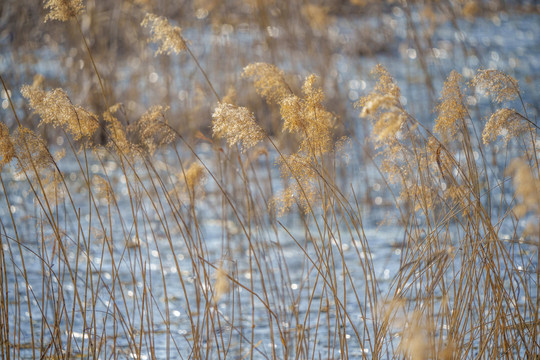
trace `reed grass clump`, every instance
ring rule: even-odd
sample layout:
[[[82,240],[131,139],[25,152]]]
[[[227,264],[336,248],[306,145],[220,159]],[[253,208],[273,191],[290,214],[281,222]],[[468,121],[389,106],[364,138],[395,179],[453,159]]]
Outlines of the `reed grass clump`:
[[[153,65],[142,79],[161,80],[174,96],[163,96],[158,103],[150,94],[116,103],[108,90],[116,86],[102,57],[96,56],[81,1],[46,1],[47,21],[76,19],[85,60],[91,63],[88,86],[99,93],[97,104],[84,98],[68,87],[43,90],[54,81],[36,75],[33,85],[23,85],[20,98],[1,75],[3,107],[11,109],[8,121],[0,124],[0,358],[307,359],[408,358],[412,359],[533,358],[540,356],[539,261],[540,175],[536,118],[517,80],[499,70],[479,70],[471,77],[450,71],[430,114],[418,114],[393,71],[380,64],[373,68],[373,89],[366,88],[371,80],[360,77],[330,81],[324,70],[317,76],[311,67],[298,71],[259,60],[241,68],[235,64],[227,72],[207,67],[211,62],[200,59],[206,53],[173,23],[178,20],[172,11],[170,20],[144,11],[155,6],[124,4],[123,9],[149,29],[158,54],[171,55],[186,52],[186,58],[148,56]],[[235,15],[256,8],[265,49],[276,55],[285,41],[280,30],[320,40],[338,8],[309,4],[279,8],[273,1],[237,4]],[[208,107],[209,126],[192,135],[183,131],[188,118],[176,119],[174,108],[195,106],[187,94],[197,88]],[[411,25],[409,35],[416,47],[426,95],[434,90],[426,52],[419,51],[430,36]],[[437,10],[475,17],[474,4],[443,1],[424,7],[429,24],[438,22]],[[199,22],[209,17],[224,43],[232,30],[211,11],[231,6],[196,2],[194,12]],[[358,120],[336,110],[332,90],[345,84],[352,86],[348,101],[356,105]],[[310,22],[284,28],[268,23],[275,12]],[[417,5],[406,1],[389,5],[412,25]],[[160,74],[158,62],[186,68],[186,72]],[[381,9],[379,2],[353,1],[361,9]],[[491,109],[479,100],[477,88],[494,100]],[[267,101],[262,109],[254,108],[251,96]],[[280,124],[269,130],[266,124]]]
[[[496,124],[492,117],[501,115],[498,110],[484,126],[482,138],[477,139],[461,85],[462,77],[453,71],[445,82],[437,108],[438,114],[432,133],[407,113],[405,122],[382,145],[379,137],[373,138],[374,142],[382,147],[380,154],[384,158],[382,169],[401,190],[401,194],[396,205],[401,209],[402,221],[409,230],[406,240],[409,261],[404,265],[397,281],[394,295],[398,300],[404,297],[415,300],[396,305],[387,320],[390,328],[397,325],[404,332],[399,347],[403,354],[414,358],[461,357],[468,352],[467,348],[477,341],[484,344],[483,355],[491,357],[501,354],[487,349],[499,340],[498,333],[520,344],[521,349],[526,349],[537,331],[522,327],[519,331],[505,313],[518,304],[515,286],[527,287],[539,273],[531,261],[535,275],[527,280],[525,275],[514,284],[504,284],[507,274],[519,271],[514,260],[505,261],[500,257],[508,257],[514,250],[503,239],[504,223],[511,221],[508,213],[500,211],[493,215],[496,194],[502,194],[502,180],[492,176],[485,160],[478,161],[485,152],[486,134],[500,134],[503,130],[509,133],[505,144],[519,134],[523,141],[531,132],[506,130],[508,123],[501,121]],[[494,84],[490,88],[497,100],[511,100],[520,97],[517,82],[499,72],[480,71],[470,84]],[[516,194],[521,200],[525,191],[534,199],[536,180],[531,176],[539,171],[532,154],[528,161],[517,160],[506,168],[507,174],[514,174],[515,185],[520,186],[519,179],[527,178],[528,188],[516,189]],[[468,319],[488,332],[488,338],[481,340],[464,331],[467,326],[462,319]],[[529,211],[534,213],[534,205],[522,203],[514,208],[513,214],[521,218]],[[378,123],[384,120],[389,107],[380,106],[374,116],[374,135]],[[492,304],[473,302],[473,311],[469,302],[460,300],[460,296],[489,298]],[[430,299],[435,291],[444,299],[435,306],[423,304],[423,299]],[[516,116],[514,126],[524,129],[532,126],[530,120]],[[368,99],[377,99],[381,85],[377,85],[373,94],[362,100],[364,107],[372,106]],[[519,306],[536,308],[537,302],[526,296]],[[528,356],[528,351],[508,350],[507,356]],[[513,234],[532,234],[530,224]],[[448,287],[443,283],[446,279],[459,285],[459,289]],[[418,332],[435,333],[440,335],[415,337]],[[488,261],[483,267],[465,265]],[[488,318],[498,324],[492,327],[484,322]],[[529,154],[536,153],[535,143],[531,143],[533,149]],[[486,312],[486,318],[478,313],[479,309]],[[406,319],[404,324],[397,322],[402,316]],[[467,279],[473,278],[478,279],[470,284]],[[371,113],[363,109],[362,115]],[[440,140],[434,134],[440,134]]]

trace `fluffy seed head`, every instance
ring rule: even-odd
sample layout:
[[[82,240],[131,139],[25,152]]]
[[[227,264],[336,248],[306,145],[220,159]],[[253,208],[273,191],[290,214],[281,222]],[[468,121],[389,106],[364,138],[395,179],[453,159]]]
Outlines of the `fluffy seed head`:
[[[317,76],[311,75],[306,78],[302,88],[304,94],[303,98],[293,95],[289,95],[280,101],[280,111],[283,121],[283,130],[298,135],[300,142],[298,152],[292,155],[280,157],[279,163],[282,176],[289,179],[289,184],[281,194],[273,199],[272,203],[279,211],[280,216],[284,214],[295,204],[300,205],[305,212],[309,211],[311,204],[320,198],[320,193],[317,189],[317,182],[319,174],[321,156],[331,150],[333,146],[333,128],[335,121],[334,115],[327,111],[323,106],[324,94],[321,88],[316,85]]]
[[[56,127],[61,127],[67,132],[71,134],[75,140],[79,140],[83,138],[89,138],[99,129],[99,124],[97,116],[79,106],[73,105],[67,94],[61,89],[56,89],[46,92],[36,87],[26,85],[21,88],[22,95],[28,99],[31,107],[41,118],[41,123],[46,124],[51,124]]]
[[[227,273],[226,269],[224,269],[222,264],[216,272],[216,282],[215,280],[213,299],[216,304],[230,289],[229,279]]]
[[[374,122],[372,132],[374,136],[375,143],[379,146],[385,143],[392,142],[397,136],[402,127],[405,122],[406,118],[403,112],[399,111],[390,111],[381,114],[378,118],[376,122]]]
[[[518,217],[524,216],[528,212],[532,212],[536,214],[540,214],[540,179],[535,177],[529,164],[523,159],[514,159],[506,171],[507,174],[512,175],[516,194],[520,202],[514,209],[514,211]]]
[[[196,187],[203,184],[205,180],[206,176],[205,169],[201,164],[197,163],[192,163],[185,173],[185,179],[186,185],[189,190],[191,194],[194,194]]]
[[[285,81],[284,72],[273,65],[259,62],[251,64],[245,67],[242,75],[243,77],[252,78],[254,81],[254,85],[258,94],[264,97],[270,103],[278,103],[286,97],[292,95],[292,92]]]
[[[109,144],[112,148],[119,150],[123,154],[129,154],[133,148],[133,145],[128,141],[125,127],[123,125],[114,115],[120,108],[122,104],[115,104],[109,108],[105,113],[104,111],[103,117],[107,125],[107,128],[109,132],[110,141]]]
[[[368,107],[368,109],[364,115],[371,115],[382,105],[391,106],[389,105],[395,106],[399,105],[400,90],[390,74],[383,66],[379,64],[371,71],[371,75],[377,78],[378,80],[372,92],[368,95],[359,99],[355,104],[355,107],[361,107],[363,108]]]
[[[493,141],[499,136],[504,136],[504,142],[507,143],[512,138],[520,135],[527,131],[528,127],[526,120],[523,116],[512,109],[504,108],[493,113],[487,122],[482,133],[482,138],[485,145]]]
[[[265,133],[256,122],[254,114],[245,107],[239,107],[222,102],[216,107],[212,116],[212,120],[213,136],[220,138],[226,138],[229,145],[232,146],[241,143],[243,150],[250,148],[254,146],[264,139]]]
[[[497,70],[479,70],[476,75],[471,81],[472,85],[481,89],[489,96],[493,96],[496,102],[511,101],[518,97],[519,93],[519,86],[517,80],[501,71]]]
[[[291,132],[300,132],[307,125],[305,120],[301,113],[303,105],[302,103],[302,99],[295,95],[291,95],[283,99],[280,103],[280,113],[283,120],[283,126],[284,130]]]
[[[142,143],[145,145],[150,154],[153,154],[158,147],[171,143],[175,139],[175,134],[168,125],[165,113],[168,109],[168,107],[158,106],[152,106],[147,112],[142,115],[137,124]]]
[[[8,127],[2,122],[0,122],[0,170],[5,165],[9,163],[15,156],[15,148],[12,141],[10,136]]]
[[[378,65],[372,70],[372,74],[378,77],[378,81],[373,91],[366,96],[361,98],[354,106],[363,108],[359,117],[369,117],[372,121],[375,146],[379,147],[392,144],[406,120],[406,114],[400,103],[400,90],[386,69],[382,65]]]
[[[382,95],[374,94],[370,96],[362,107],[362,111],[361,112],[360,117],[367,117],[371,115],[375,115],[379,109],[385,109],[390,110],[396,106],[395,98],[390,95]]]
[[[286,188],[279,194],[272,199],[272,206],[278,211],[280,216],[286,213],[296,204],[300,205],[305,212],[309,211],[309,205],[315,202],[318,198],[318,193],[316,188],[316,184],[318,176],[316,169],[316,164],[313,163],[313,159],[307,155],[302,153],[297,153],[290,155],[284,155],[279,158],[278,163],[283,178],[287,178],[289,182]]]
[[[463,77],[458,73],[453,70],[446,80],[443,87],[440,98],[440,103],[436,108],[439,115],[435,121],[434,131],[442,135],[445,140],[452,138],[457,132],[460,122],[464,119],[467,114],[467,110],[463,104],[464,97],[461,91],[460,87]]]
[[[393,78],[383,65],[378,64],[370,73],[378,78],[378,82],[375,87],[374,91],[379,94],[386,95],[390,95],[399,100],[400,94],[400,90],[396,83],[395,83]]]
[[[301,140],[300,151],[314,155],[325,153],[331,149],[332,141],[332,131],[335,120],[335,117],[325,109],[322,103],[324,99],[324,94],[321,88],[315,86],[316,79],[316,75],[310,75],[306,79],[303,85],[304,98],[300,98],[294,95],[289,96],[283,99],[280,103],[280,112],[284,122],[283,129],[290,132],[299,134]]]
[[[12,141],[15,149],[15,153],[18,160],[18,171],[22,173],[27,172],[33,173],[47,168],[53,164],[53,159],[43,139],[31,130],[24,127],[18,127],[12,135]]]
[[[79,15],[83,11],[84,7],[81,0],[46,0],[44,6],[45,9],[49,10],[49,13],[45,16],[45,21],[52,20],[66,21]]]
[[[182,29],[179,27],[171,25],[167,19],[163,17],[148,13],[145,17],[141,24],[143,27],[149,27],[152,35],[150,41],[161,44],[155,54],[157,55],[163,53],[170,54],[173,52],[177,54],[186,49],[186,43],[182,36]]]

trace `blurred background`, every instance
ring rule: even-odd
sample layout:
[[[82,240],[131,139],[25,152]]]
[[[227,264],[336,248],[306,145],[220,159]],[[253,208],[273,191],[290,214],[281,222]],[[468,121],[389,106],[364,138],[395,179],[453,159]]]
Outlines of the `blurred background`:
[[[210,136],[210,122],[215,100],[203,77],[187,54],[154,56],[156,45],[148,43],[149,32],[139,25],[147,12],[167,17],[173,25],[181,27],[185,38],[205,69],[220,96],[231,95],[238,104],[250,108],[267,131],[277,136],[280,131],[279,108],[268,105],[256,94],[250,81],[241,77],[242,67],[257,61],[272,63],[284,70],[292,87],[298,90],[305,76],[314,73],[318,75],[326,93],[328,109],[336,113],[341,121],[336,132],[364,131],[352,104],[371,89],[373,79],[368,75],[374,65],[382,63],[395,78],[402,91],[407,110],[423,122],[430,120],[444,80],[451,70],[460,71],[468,80],[478,68],[502,70],[517,78],[533,110],[530,116],[535,120],[539,104],[538,77],[540,73],[540,6],[537,0],[430,0],[420,1],[338,0],[316,1],[254,0],[200,0],[186,1],[140,0],[104,1],[84,1],[85,9],[80,18],[81,26],[104,81],[110,104],[123,103],[126,123],[134,121],[152,105],[168,105],[170,123],[187,137],[201,132]],[[46,13],[40,0],[3,0],[0,5],[0,71],[11,89],[20,117],[31,128],[38,120],[24,103],[19,91],[21,86],[32,82],[36,74],[44,75],[44,89],[63,88],[74,102],[100,115],[105,109],[100,89],[76,22],[43,21]],[[9,111],[1,111],[1,119],[13,129],[15,122]],[[43,135],[53,144],[57,136],[50,127]],[[2,108],[8,110],[7,98],[2,91]]]

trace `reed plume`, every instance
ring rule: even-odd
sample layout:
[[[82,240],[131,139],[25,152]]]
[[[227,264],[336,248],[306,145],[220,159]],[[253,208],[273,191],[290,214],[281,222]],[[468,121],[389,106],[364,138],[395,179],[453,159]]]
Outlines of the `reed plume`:
[[[415,211],[427,211],[435,206],[438,200],[438,184],[433,181],[432,171],[436,171],[443,177],[451,173],[451,164],[448,157],[441,150],[440,142],[433,137],[426,139],[418,129],[418,124],[411,115],[406,112],[400,101],[400,90],[392,77],[384,67],[377,65],[372,72],[378,79],[373,91],[359,100],[355,105],[362,108],[360,116],[370,118],[372,125],[371,135],[375,148],[380,149],[378,154],[382,159],[381,170],[386,174],[388,182],[392,184],[399,184],[401,188],[398,199],[407,204]],[[454,74],[447,83],[447,89],[443,92],[441,110],[447,111],[456,99],[455,83],[458,77]],[[450,123],[449,114],[444,114],[439,121],[442,125],[442,119],[448,123],[444,126],[455,126]]]
[[[72,135],[75,140],[79,140],[92,137],[99,128],[99,122],[97,116],[81,107],[73,104],[63,89],[56,89],[46,92],[34,86],[24,85],[21,90],[22,95],[29,101],[31,107],[41,118],[41,124],[51,124],[55,127],[61,127],[68,133]]]
[[[165,114],[169,107],[157,106],[153,106],[144,113],[136,124],[141,141],[145,146],[148,152],[152,155],[158,147],[171,143],[175,138],[175,134],[169,126]]]
[[[526,160],[519,158],[512,161],[506,171],[507,174],[512,176],[515,192],[520,202],[514,209],[514,212],[519,218],[530,212],[538,216],[540,215],[540,179],[536,178],[533,173],[531,168]]]
[[[244,151],[256,145],[265,138],[265,134],[263,130],[257,123],[254,114],[249,109],[222,102],[216,107],[212,116],[212,127],[214,136],[220,138],[225,138],[230,147],[240,143]]]
[[[285,81],[284,72],[274,65],[259,62],[250,64],[244,68],[242,76],[248,78],[252,78],[254,82],[254,85],[258,94],[265,98],[270,103],[279,103],[288,96],[293,95],[293,92]]]
[[[64,21],[68,21],[69,19],[77,17],[84,9],[84,7],[81,0],[46,0],[44,6],[45,9],[49,11],[45,18],[45,21],[52,20]]]
[[[435,121],[434,130],[437,133],[441,134],[444,143],[448,143],[456,134],[460,126],[467,115],[467,110],[464,105],[464,96],[459,85],[462,83],[463,79],[462,75],[453,70],[446,80],[443,87],[440,98],[440,103],[436,107],[436,111],[438,112],[438,116]]]
[[[316,188],[322,174],[327,173],[323,157],[334,148],[333,137],[334,126],[336,119],[334,115],[325,109],[323,102],[325,97],[322,88],[316,85],[317,77],[313,74],[308,76],[305,80],[302,87],[303,98],[293,93],[284,78],[284,72],[273,65],[265,63],[253,63],[244,68],[243,76],[253,79],[256,91],[270,103],[277,103],[280,107],[280,114],[283,121],[283,131],[293,134],[299,139],[299,145],[297,150],[292,156],[281,153],[278,161],[282,177],[289,180],[284,190],[272,199],[271,204],[283,216],[295,203],[305,210],[309,212],[312,202],[322,198],[321,189]]]
[[[196,188],[201,187],[204,183],[206,178],[206,174],[205,169],[200,163],[195,162],[190,165],[185,174],[185,180],[186,186],[189,192],[195,197]]]
[[[213,299],[214,303],[218,303],[223,296],[229,292],[230,288],[230,283],[227,272],[222,263],[218,268],[215,275],[216,279],[213,289]]]
[[[370,72],[379,79],[372,92],[355,103],[355,107],[362,107],[360,117],[366,117],[371,119],[373,126],[372,133],[374,136],[375,146],[379,147],[393,142],[404,124],[406,120],[406,114],[400,102],[400,90],[387,70],[382,65],[378,65]]]
[[[479,70],[475,76],[471,81],[471,85],[484,91],[486,95],[493,97],[496,102],[500,103],[504,101],[510,101],[516,99],[519,95],[519,85],[517,80],[501,71],[497,70]]]
[[[324,94],[321,88],[315,87],[316,75],[311,75],[306,78],[302,88],[305,97],[301,99],[293,95],[286,98],[280,103],[280,112],[283,119],[283,130],[298,134],[301,140],[299,152],[311,153],[311,155],[322,154],[327,152],[331,149],[332,143],[333,128],[335,121],[335,117],[323,107]]]
[[[111,148],[119,150],[119,152],[125,155],[130,154],[135,147],[128,139],[128,138],[125,126],[122,124],[114,114],[120,110],[122,104],[115,104],[103,113],[103,117],[106,123],[109,135],[109,145]]]
[[[141,24],[144,27],[150,27],[152,38],[148,41],[160,44],[158,49],[155,54],[157,55],[162,53],[169,54],[174,53],[178,54],[182,51],[186,50],[186,43],[182,35],[182,29],[179,27],[171,25],[165,17],[158,16],[154,14],[148,13],[143,20]]]
[[[490,116],[482,132],[482,139],[484,144],[488,144],[496,140],[496,137],[503,136],[505,144],[508,143],[510,139],[517,137],[525,133],[529,128],[526,118],[514,110],[507,108],[503,108],[498,110]]]
[[[11,162],[11,161],[15,156],[15,148],[10,135],[7,125],[2,122],[0,122],[0,169],[1,170],[3,166]]]
[[[26,127],[19,126],[15,131],[11,137],[14,148],[14,155],[17,159],[18,171],[20,173],[26,173],[38,175],[37,172],[48,168],[54,164],[54,160],[48,149],[46,144],[42,137]]]
[[[318,177],[316,159],[310,157],[302,153],[295,153],[297,154],[284,155],[278,159],[278,163],[282,177],[288,179],[288,183],[284,190],[282,191],[272,199],[272,205],[278,212],[280,216],[284,215],[296,204],[300,206],[304,212],[308,212],[312,203],[321,197],[317,190],[316,185]]]

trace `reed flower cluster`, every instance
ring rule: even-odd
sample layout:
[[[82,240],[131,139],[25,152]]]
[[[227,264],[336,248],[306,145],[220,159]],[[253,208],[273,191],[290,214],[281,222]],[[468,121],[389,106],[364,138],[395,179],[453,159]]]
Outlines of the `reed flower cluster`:
[[[45,21],[49,20],[68,21],[69,19],[77,17],[84,9],[84,7],[81,0],[46,0],[44,6],[45,9],[49,11],[45,18]]]
[[[316,201],[321,200],[321,194],[317,186],[320,179],[319,173],[317,170],[318,165],[315,158],[311,158],[302,152],[289,155],[283,155],[278,161],[279,166],[282,177],[287,180],[287,184],[282,192],[275,196],[272,200],[272,206],[277,210],[279,215],[284,215],[291,210],[297,204],[304,212],[308,213]]]
[[[253,80],[255,88],[258,94],[265,98],[270,103],[279,103],[288,96],[294,95],[286,81],[284,72],[274,65],[266,63],[257,62],[250,64],[244,68],[243,77],[250,78]]]
[[[257,123],[254,114],[245,107],[240,107],[223,102],[220,102],[212,115],[213,120],[212,123],[213,135],[218,138],[226,138],[229,146],[241,145],[243,150],[248,149],[256,145],[265,138],[265,134],[263,130]]]
[[[30,106],[41,118],[41,124],[51,124],[56,127],[60,127],[72,135],[75,140],[80,140],[84,138],[91,138],[99,127],[99,122],[96,115],[79,106],[73,104],[64,90],[60,89],[56,89],[46,92],[34,86],[24,85],[21,90],[22,95],[29,101]]]
[[[386,175],[389,183],[401,185],[399,198],[402,202],[412,205],[415,211],[423,210],[425,212],[449,200],[448,204],[464,203],[467,192],[463,187],[463,181],[459,181],[454,175],[462,173],[457,169],[459,165],[451,151],[456,139],[456,133],[466,131],[465,119],[468,114],[464,104],[464,95],[460,87],[463,77],[456,72],[452,72],[445,81],[440,97],[439,105],[435,109],[438,113],[434,126],[434,133],[441,135],[440,140],[433,135],[425,134],[416,119],[405,111],[399,100],[400,90],[384,67],[378,66],[372,71],[379,79],[373,91],[359,100],[356,105],[362,107],[360,116],[370,118],[372,123],[372,134],[374,144],[382,158],[381,168]]]
[[[371,132],[375,147],[380,149],[385,159],[383,162],[383,168],[389,176],[391,181],[396,181],[408,172],[400,165],[404,162],[403,156],[407,154],[399,140],[398,136],[403,128],[409,115],[404,111],[399,99],[401,91],[387,70],[383,66],[379,65],[372,70],[371,74],[377,77],[377,82],[372,92],[358,100],[354,105],[361,108],[360,117],[370,119],[372,126]]]
[[[196,188],[200,187],[204,184],[206,177],[206,173],[205,169],[201,164],[194,162],[189,167],[185,173],[185,183],[187,188],[190,193],[195,199],[195,194]]]
[[[18,172],[30,174],[36,176],[41,176],[41,171],[50,167],[54,164],[54,160],[43,138],[30,129],[19,125],[11,137],[14,149],[14,155],[17,159]]]
[[[485,145],[494,141],[500,136],[504,137],[504,141],[506,145],[512,138],[518,137],[529,130],[531,122],[523,115],[511,108],[501,108],[491,115],[487,121],[482,133],[482,139]],[[479,70],[476,75],[471,81],[470,86],[483,90],[486,95],[490,96],[498,103],[515,100],[516,98],[520,98],[520,93],[518,81],[505,73],[497,70]]]
[[[137,122],[136,126],[142,143],[146,148],[150,154],[154,154],[155,150],[160,147],[169,144],[176,138],[174,133],[168,124],[165,112],[170,108],[157,105],[159,106],[153,106],[146,111]]]
[[[482,134],[482,139],[484,144],[488,144],[496,140],[497,137],[502,136],[504,137],[504,142],[507,143],[513,138],[518,137],[526,132],[529,128],[526,118],[515,110],[507,108],[502,108],[493,113],[485,124]]]
[[[376,148],[393,142],[402,128],[407,118],[406,112],[404,111],[400,102],[400,89],[386,69],[383,66],[379,65],[372,70],[372,74],[379,79],[373,91],[356,102],[354,106],[362,108],[360,116],[370,118],[373,124],[373,132]]]
[[[102,114],[105,121],[108,132],[109,138],[109,144],[111,148],[116,149],[123,154],[130,154],[134,149],[134,145],[128,140],[128,136],[125,127],[115,115],[121,108],[122,104],[115,104]]]
[[[170,54],[173,52],[177,54],[185,50],[186,50],[186,43],[182,35],[182,30],[180,27],[171,25],[165,17],[158,16],[149,12],[142,21],[141,25],[145,27],[150,27],[150,29],[152,36],[150,40],[152,42],[158,43],[159,47],[155,54]]]
[[[298,150],[291,155],[281,154],[278,161],[282,177],[289,180],[283,192],[274,198],[272,202],[282,215],[296,203],[308,212],[312,202],[321,199],[322,189],[318,188],[320,175],[326,173],[324,155],[334,149],[334,129],[336,117],[324,107],[324,93],[321,87],[317,86],[317,77],[313,74],[308,76],[303,83],[302,90],[303,96],[295,95],[285,80],[285,73],[273,65],[265,63],[253,63],[244,68],[243,76],[252,79],[257,93],[264,97],[268,103],[277,103],[280,108],[280,114],[283,122],[282,130],[295,136],[299,142]]]
[[[304,98],[300,98],[294,95],[284,98],[280,103],[280,111],[283,121],[283,130],[298,135],[300,142],[299,152],[314,155],[326,153],[331,149],[332,145],[333,128],[335,121],[335,116],[326,110],[323,105],[324,95],[322,88],[315,88],[316,75],[311,75],[306,78],[302,88],[304,94]]]
[[[519,203],[514,209],[515,214],[520,218],[529,212],[534,214],[536,217],[540,216],[540,179],[532,171],[531,167],[527,161],[522,158],[519,158],[512,161],[506,171],[508,175],[512,175],[516,196],[518,197]]]
[[[502,71],[496,70],[479,70],[471,81],[471,85],[484,91],[486,95],[492,96],[496,102],[500,103],[504,101],[510,101],[516,99],[519,95],[519,86],[517,80]]]
[[[461,90],[460,85],[463,80],[463,76],[455,71],[452,71],[446,80],[443,87],[440,98],[440,102],[436,109],[438,116],[435,121],[434,130],[437,133],[441,135],[444,143],[448,143],[457,133],[460,126],[463,126],[465,117],[467,116],[467,110],[464,105],[464,95]]]
[[[9,163],[15,156],[15,148],[11,139],[8,127],[2,122],[0,122],[0,157],[1,155],[0,164],[0,171],[3,166]]]

